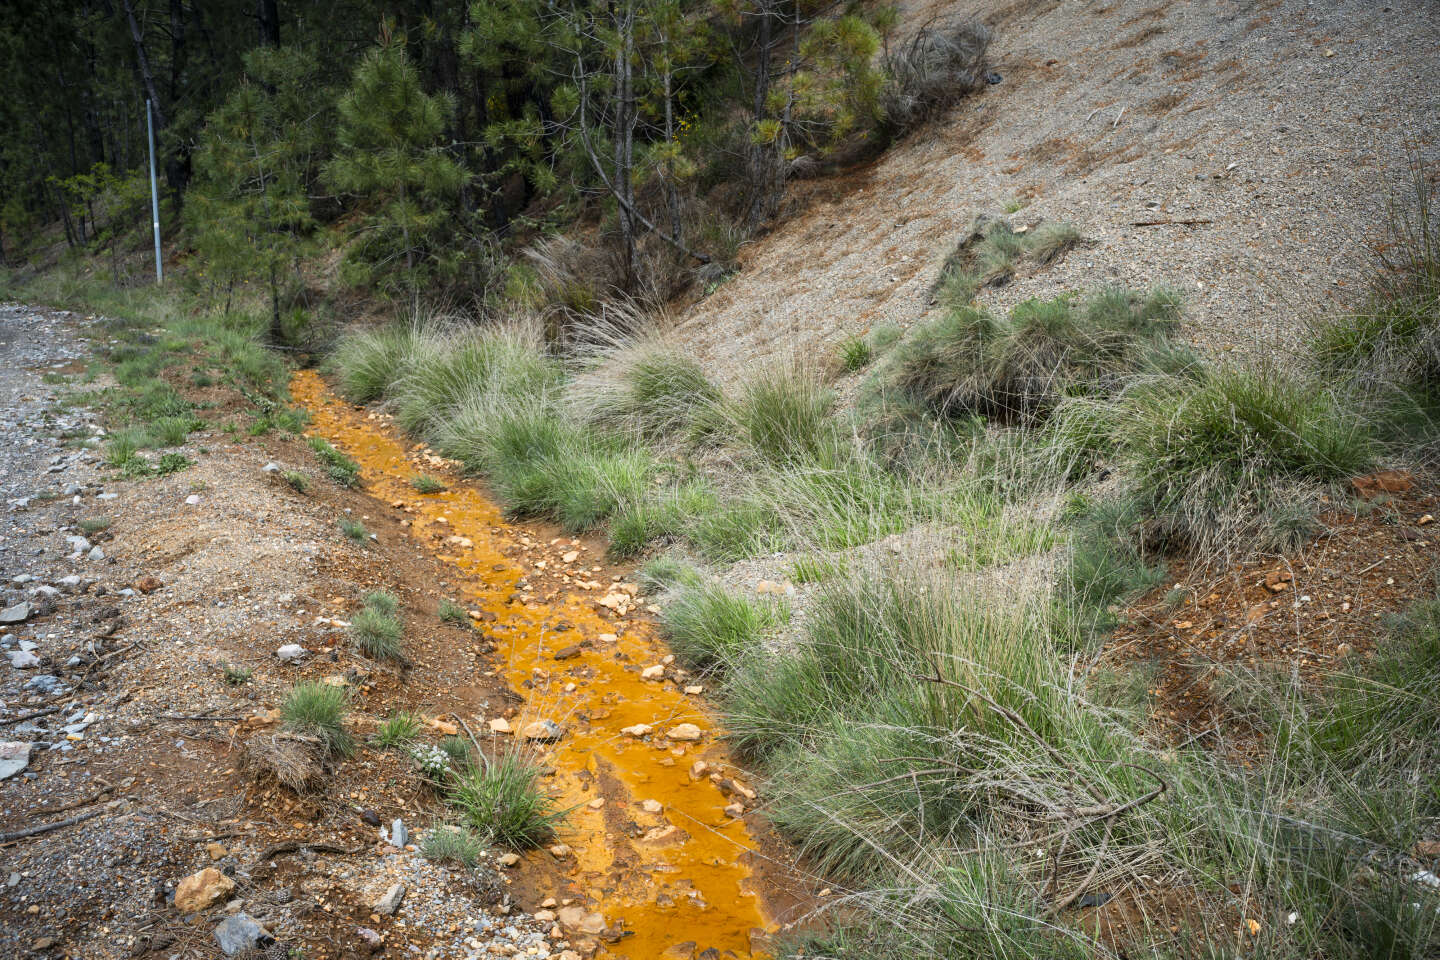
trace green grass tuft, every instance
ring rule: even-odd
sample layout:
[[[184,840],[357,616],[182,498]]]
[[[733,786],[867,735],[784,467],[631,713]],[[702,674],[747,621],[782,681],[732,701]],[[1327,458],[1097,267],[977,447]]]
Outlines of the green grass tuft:
[[[282,721],[285,728],[293,732],[318,738],[327,753],[337,756],[348,756],[354,749],[354,739],[344,726],[350,709],[348,695],[345,689],[316,680],[301,683],[292,688],[281,708]]]
[[[532,756],[512,747],[457,776],[447,795],[448,802],[455,807],[469,827],[488,841],[519,850],[536,847],[552,840],[565,814],[541,788],[539,767]]]
[[[470,831],[463,827],[452,825],[440,825],[427,830],[421,838],[420,853],[426,859],[434,862],[454,864],[469,869],[474,868],[480,861],[485,851],[485,845]]]
[[[437,477],[422,474],[411,477],[410,484],[416,491],[422,494],[434,494],[444,492],[448,489],[447,485]]]
[[[362,608],[352,618],[351,633],[357,645],[365,654],[373,659],[403,660],[403,627],[398,615],[399,601],[393,595],[383,591],[377,591],[366,594]]]
[[[678,586],[663,608],[661,617],[671,647],[682,664],[690,669],[707,669],[725,665],[742,657],[785,620],[789,614],[783,604],[768,600],[753,600],[714,582]]]
[[[293,470],[284,470],[281,475],[284,480],[292,489],[302,494],[308,491],[310,484],[310,478],[304,472]]]
[[[393,713],[378,726],[374,740],[380,747],[391,748],[402,746],[417,738],[423,728],[422,719],[416,714],[403,710]]]
[[[349,517],[341,517],[337,522],[343,534],[354,543],[361,544],[367,543],[370,537],[370,532],[360,520]]]
[[[467,628],[471,626],[470,619],[465,608],[453,602],[447,598],[441,598],[438,605],[437,616],[441,621]]]

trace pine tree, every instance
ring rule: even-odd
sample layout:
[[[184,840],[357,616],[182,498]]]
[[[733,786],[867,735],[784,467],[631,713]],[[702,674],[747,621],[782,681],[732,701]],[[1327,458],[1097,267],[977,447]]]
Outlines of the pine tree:
[[[267,283],[271,309],[271,337],[279,342],[283,337],[281,316],[282,276],[302,255],[306,237],[315,227],[309,197],[328,124],[316,114],[316,105],[329,101],[314,79],[314,58],[298,48],[267,48],[254,51],[246,58],[247,78],[208,119],[195,160],[198,177],[185,212],[199,251],[217,281],[231,285],[258,278]]]
[[[399,41],[386,37],[355,69],[350,87],[338,104],[339,126],[336,154],[326,167],[326,180],[334,190],[356,196],[368,211],[358,241],[347,256],[348,278],[355,283],[384,282],[394,262],[403,261],[405,285],[415,290],[421,274],[441,265],[445,252],[441,233],[466,176],[465,168],[442,147],[441,139],[454,104],[446,95],[427,95],[421,87],[418,72]]]

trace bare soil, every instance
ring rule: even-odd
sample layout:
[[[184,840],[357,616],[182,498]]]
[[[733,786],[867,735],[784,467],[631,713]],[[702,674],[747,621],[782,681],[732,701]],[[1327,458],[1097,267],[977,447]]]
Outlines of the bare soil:
[[[721,378],[742,379],[756,362],[832,356],[839,341],[886,321],[908,326],[931,309],[930,290],[944,259],[976,215],[1009,215],[1015,225],[1065,220],[1078,226],[1087,240],[1050,268],[980,296],[1000,309],[1026,298],[1113,284],[1174,286],[1186,299],[1183,335],[1206,354],[1265,358],[1292,353],[1309,318],[1354,304],[1371,262],[1371,247],[1384,239],[1389,195],[1403,200],[1409,161],[1425,160],[1431,177],[1440,174],[1440,7],[1426,2],[1259,0],[948,4],[917,0],[901,4],[903,23],[912,30],[932,17],[974,13],[994,26],[993,69],[1004,78],[848,175],[792,183],[795,212],[743,250],[741,271],[679,317],[680,333]]]
[[[660,930],[630,907],[616,914],[612,888],[643,893],[636,878],[663,877],[664,851],[617,862],[609,882],[589,874],[577,853],[541,849],[508,866],[497,848],[474,871],[430,863],[415,850],[424,828],[454,818],[404,754],[369,744],[376,726],[394,710],[413,710],[430,721],[418,743],[433,744],[463,724],[476,731],[488,752],[501,748],[486,719],[527,720],[535,683],[511,670],[513,616],[564,628],[541,604],[563,608],[577,591],[560,558],[583,551],[587,577],[611,587],[630,572],[604,563],[603,544],[563,537],[544,525],[511,525],[495,512],[485,534],[503,571],[457,567],[456,545],[419,522],[414,504],[332,484],[302,438],[275,431],[251,439],[217,429],[247,406],[235,393],[170,378],[200,402],[211,426],[179,448],[197,463],[168,477],[120,481],[91,450],[62,448],[58,432],[90,432],[96,419],[40,380],[40,371],[75,370],[82,337],[104,335],[76,316],[9,307],[0,314],[0,362],[14,373],[0,393],[0,417],[14,427],[0,457],[7,509],[0,556],[4,585],[4,604],[44,598],[33,616],[0,632],[6,653],[32,644],[40,665],[21,668],[0,660],[0,740],[32,743],[28,767],[0,784],[0,954],[89,957],[221,956],[212,931],[227,914],[251,915],[274,937],[267,956],[303,948],[305,957],[639,956],[631,944],[693,940],[709,905],[692,899]],[[297,793],[243,763],[245,745],[278,729],[278,708],[293,683],[313,679],[345,686],[353,700],[349,726],[362,745],[350,759],[328,765],[319,789]],[[733,778],[709,732],[701,745],[657,741],[632,748],[671,762],[697,796],[712,796],[720,835],[747,838],[753,852],[726,842],[757,927],[728,932],[744,955],[810,898],[763,829],[718,809],[730,801],[707,774],[694,783],[678,753],[692,752]],[[398,595],[404,612],[406,664],[378,663],[355,651],[346,627],[365,592],[379,587]],[[184,915],[172,904],[178,882],[208,866],[230,877],[236,889],[207,910]],[[585,800],[604,800],[613,834],[646,817],[624,777],[594,776]],[[478,577],[502,592],[499,614],[485,613],[467,627],[438,620],[439,598],[462,599]],[[645,645],[646,664],[662,658],[643,605],[613,619]],[[601,828],[582,807],[556,841],[582,854]],[[561,927],[554,913],[571,904],[606,911],[603,932]],[[112,522],[87,538],[105,557],[70,556],[80,521],[101,517]],[[408,888],[399,912],[382,917],[375,905],[394,882]],[[270,462],[312,477],[304,494],[263,468]],[[412,838],[404,850],[383,842],[380,826],[403,820]],[[375,536],[355,545],[337,527],[342,516],[360,519]],[[561,714],[573,734],[540,753],[560,754],[591,725]],[[413,472],[446,472],[424,450],[407,450]],[[274,651],[294,642],[310,652],[298,665],[283,664]],[[559,764],[548,761],[545,788],[567,800]],[[553,672],[599,671],[588,652]],[[451,475],[452,492],[483,500],[484,494]],[[703,699],[691,697],[690,719],[709,725]],[[45,690],[24,687],[42,672],[56,678]],[[244,683],[227,683],[226,668],[250,671]],[[71,495],[36,498],[71,483]]]

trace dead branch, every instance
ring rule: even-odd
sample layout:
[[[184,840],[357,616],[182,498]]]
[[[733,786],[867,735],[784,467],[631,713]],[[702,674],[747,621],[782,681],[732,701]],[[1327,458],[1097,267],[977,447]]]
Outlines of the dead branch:
[[[0,834],[0,844],[6,844],[23,839],[40,835],[80,823],[100,815],[108,808],[99,808],[82,813],[67,819],[46,824],[42,824],[7,833]]]
[[[5,726],[26,721],[58,712],[64,708],[64,704],[57,704],[52,706],[37,710],[17,716],[8,718],[0,719],[0,726]]]
[[[263,851],[257,859],[255,863],[262,863],[280,855],[297,852],[303,849],[318,853],[325,853],[349,856],[363,852],[364,846],[348,848],[326,842],[313,842],[287,841],[270,847]]]

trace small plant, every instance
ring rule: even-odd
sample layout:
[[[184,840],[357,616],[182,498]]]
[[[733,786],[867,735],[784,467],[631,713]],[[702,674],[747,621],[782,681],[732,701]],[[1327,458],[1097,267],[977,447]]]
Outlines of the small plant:
[[[322,437],[311,437],[307,442],[325,468],[326,475],[339,485],[349,488],[357,488],[360,484],[360,468],[357,462],[336,448]]]
[[[351,632],[359,648],[367,655],[374,659],[390,659],[399,660],[403,658],[402,625],[398,617],[398,601],[393,595],[383,591],[376,591],[366,595],[363,607],[353,618]]]
[[[457,771],[464,771],[474,766],[475,756],[470,742],[460,735],[451,735],[442,739],[439,749],[446,758],[450,769]]]
[[[434,494],[443,492],[448,489],[447,485],[439,479],[431,475],[425,474],[412,476],[409,483],[416,491],[422,494]]]
[[[557,826],[566,815],[540,788],[540,769],[532,756],[512,746],[480,766],[473,767],[459,776],[446,797],[473,830],[490,841],[520,850],[536,847],[554,838]]]
[[[420,717],[413,713],[404,710],[393,713],[378,726],[375,741],[380,747],[393,748],[406,744],[418,736],[423,726]]]
[[[109,528],[112,524],[112,519],[105,517],[89,517],[80,519],[77,523],[78,528],[87,535],[92,535],[103,531]]]
[[[370,532],[361,521],[350,517],[341,517],[338,522],[339,527],[347,538],[358,544],[363,544],[369,540]]]
[[[294,470],[287,470],[282,473],[282,477],[289,486],[296,491],[303,494],[308,491],[310,484],[310,480],[308,476],[302,472]]]
[[[349,710],[349,699],[345,689],[316,680],[295,685],[281,707],[283,726],[292,732],[317,738],[328,753],[337,756],[348,756],[354,749],[354,739],[344,726]]]
[[[253,676],[253,669],[227,664],[222,664],[222,676],[225,683],[230,686],[241,686],[247,684]]]
[[[484,852],[484,846],[472,832],[460,826],[444,825],[427,830],[421,840],[420,851],[423,857],[434,862],[458,864],[468,870],[476,866]]]
[[[444,748],[431,745],[421,745],[410,748],[409,754],[416,767],[427,780],[435,784],[446,783],[456,768],[451,755]]]
[[[467,628],[471,625],[466,609],[447,598],[442,598],[439,602],[437,613],[438,618],[444,622]]]
[[[873,358],[873,351],[869,342],[862,337],[852,336],[841,342],[839,350],[842,364],[845,370],[849,372],[856,372],[867,366]]]
[[[178,472],[194,465],[195,461],[177,452],[170,452],[162,455],[155,466],[154,471],[156,475],[163,476]]]
[[[149,429],[151,437],[156,444],[163,447],[171,447],[183,445],[194,426],[194,421],[188,417],[180,417],[171,416],[160,418],[152,423]]]

